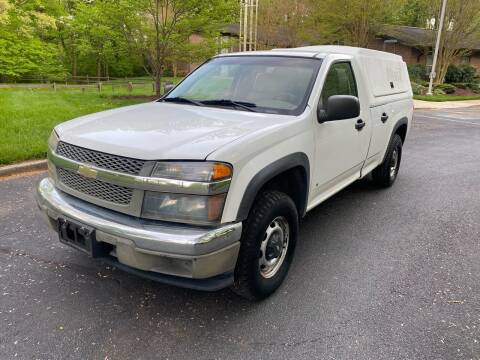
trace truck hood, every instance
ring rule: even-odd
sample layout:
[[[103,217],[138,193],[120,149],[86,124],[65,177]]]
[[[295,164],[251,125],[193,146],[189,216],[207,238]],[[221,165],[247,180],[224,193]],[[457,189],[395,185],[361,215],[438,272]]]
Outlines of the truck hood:
[[[57,126],[56,130],[62,141],[75,145],[107,153],[147,160],[171,160],[186,159],[203,160],[211,153],[222,146],[250,133],[269,127],[275,127],[291,118],[286,116],[256,113],[226,109],[157,102],[125,107],[84,116]]]

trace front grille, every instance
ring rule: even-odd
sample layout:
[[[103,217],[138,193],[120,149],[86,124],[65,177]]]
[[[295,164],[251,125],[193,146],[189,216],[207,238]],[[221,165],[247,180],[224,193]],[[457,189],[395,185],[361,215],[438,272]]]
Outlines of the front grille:
[[[56,150],[57,154],[64,157],[75,161],[92,165],[101,168],[134,175],[139,175],[146,161],[118,156],[87,149],[62,142],[59,142]]]
[[[57,168],[57,174],[60,181],[69,188],[99,199],[109,202],[122,205],[128,205],[132,199],[133,189],[107,183],[94,179],[87,178],[74,172],[60,168]]]

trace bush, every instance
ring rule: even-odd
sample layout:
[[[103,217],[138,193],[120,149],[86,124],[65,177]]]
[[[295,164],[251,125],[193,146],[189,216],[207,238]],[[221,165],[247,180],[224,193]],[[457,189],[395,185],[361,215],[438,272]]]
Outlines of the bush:
[[[468,88],[470,88],[472,91],[476,93],[480,93],[480,83],[476,82],[475,83],[471,83],[467,84]]]
[[[465,90],[469,88],[469,84],[465,83],[453,83],[451,84],[457,88],[462,89],[464,89]]]
[[[411,80],[416,80],[417,82],[421,82],[421,80],[426,80],[428,79],[428,75],[426,66],[422,64],[415,64],[411,65],[408,65],[408,72]]]
[[[440,95],[446,95],[446,94],[443,90],[438,88],[434,88],[433,91],[433,95],[437,96]]]
[[[451,84],[437,84],[439,85],[435,85],[434,89],[438,89],[443,91],[446,94],[452,94],[455,92],[456,88]]]
[[[420,84],[413,82],[411,84],[412,90],[414,95],[422,95],[426,94],[428,88]]]
[[[476,70],[473,66],[469,65],[450,65],[447,70],[445,81],[448,83],[469,83],[474,82],[475,78]]]

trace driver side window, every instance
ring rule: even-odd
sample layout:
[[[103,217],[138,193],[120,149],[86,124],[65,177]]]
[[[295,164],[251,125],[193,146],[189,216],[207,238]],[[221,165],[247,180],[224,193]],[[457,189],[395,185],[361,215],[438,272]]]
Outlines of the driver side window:
[[[335,95],[349,95],[358,97],[357,87],[353,70],[349,62],[341,62],[337,63],[334,63],[330,68],[322,90],[319,106],[323,109],[325,108],[329,97]]]

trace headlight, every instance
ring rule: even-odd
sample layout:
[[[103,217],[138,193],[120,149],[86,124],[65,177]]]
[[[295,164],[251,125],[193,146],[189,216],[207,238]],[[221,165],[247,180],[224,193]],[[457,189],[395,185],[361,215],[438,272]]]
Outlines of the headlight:
[[[167,161],[165,162],[158,162],[155,166],[151,176],[154,177],[190,181],[210,182],[225,179],[231,177],[232,173],[232,167],[228,164],[216,162],[206,162],[202,161],[196,162],[173,162]]]
[[[142,217],[151,219],[198,224],[205,225],[217,223],[221,220],[226,194],[222,194],[209,196],[180,194],[154,192],[146,191],[143,204]]]
[[[145,191],[142,213],[141,217],[152,219],[203,225],[212,225],[220,222],[227,193],[211,195],[201,195]],[[159,178],[202,183],[211,183],[219,181],[229,181],[232,175],[233,170],[231,165],[225,163],[200,161],[195,162],[167,161],[156,163],[151,175],[152,177]]]
[[[52,131],[48,140],[48,145],[50,149],[55,151],[57,147],[59,140],[59,138],[55,130],[52,130]]]

